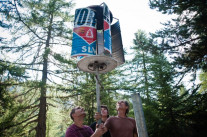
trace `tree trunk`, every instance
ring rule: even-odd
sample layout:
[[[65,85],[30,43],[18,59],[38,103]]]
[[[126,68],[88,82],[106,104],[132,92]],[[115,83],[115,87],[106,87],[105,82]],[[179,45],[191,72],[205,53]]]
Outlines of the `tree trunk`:
[[[50,26],[48,28],[48,34],[46,42],[45,52],[43,63],[42,81],[41,91],[40,102],[39,108],[40,107],[38,118],[38,124],[36,128],[36,137],[46,137],[46,101],[47,81],[48,62],[49,50],[50,42],[49,44],[51,37],[52,24],[53,20],[53,15],[51,15],[50,20]]]
[[[36,137],[45,137],[46,135],[46,92],[47,88],[46,87],[47,75],[48,59],[48,55],[44,58],[43,67],[42,83],[41,89],[40,104],[39,108],[40,107],[38,118],[38,124],[36,130]]]
[[[40,103],[40,108],[38,116],[38,124],[36,130],[36,137],[45,137],[46,135],[46,90],[45,86],[41,88],[41,92]]]

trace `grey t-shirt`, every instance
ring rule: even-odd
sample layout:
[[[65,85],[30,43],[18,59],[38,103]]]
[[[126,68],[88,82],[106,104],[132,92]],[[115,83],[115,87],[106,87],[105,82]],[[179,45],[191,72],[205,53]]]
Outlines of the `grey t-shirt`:
[[[111,137],[133,137],[134,133],[138,134],[137,133],[136,123],[134,119],[129,117],[124,118],[116,116],[108,118],[104,125],[105,125],[110,132],[111,133]]]

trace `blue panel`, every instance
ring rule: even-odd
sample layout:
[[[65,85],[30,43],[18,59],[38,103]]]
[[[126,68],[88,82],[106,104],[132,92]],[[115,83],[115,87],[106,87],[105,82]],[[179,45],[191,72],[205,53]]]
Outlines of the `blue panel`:
[[[96,41],[92,42],[94,43],[89,44],[83,39],[75,33],[73,33],[73,37],[72,50],[71,56],[82,56],[95,55],[96,53]]]

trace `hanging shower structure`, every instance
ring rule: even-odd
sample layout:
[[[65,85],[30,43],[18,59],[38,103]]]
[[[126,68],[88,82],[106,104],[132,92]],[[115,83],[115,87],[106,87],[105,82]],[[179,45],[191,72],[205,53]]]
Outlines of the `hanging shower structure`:
[[[106,4],[104,3],[98,5],[92,5],[84,8],[80,8],[76,9],[75,14],[74,26],[73,33],[72,46],[71,57],[76,57],[78,62],[77,63],[77,67],[82,71],[96,74],[96,89],[97,111],[99,112],[101,111],[100,104],[100,82],[99,73],[103,74],[111,71],[125,62],[121,33],[120,28],[120,24],[118,19],[113,17],[112,13]],[[116,20],[115,23],[112,24],[113,20]],[[101,120],[97,123],[100,124]]]

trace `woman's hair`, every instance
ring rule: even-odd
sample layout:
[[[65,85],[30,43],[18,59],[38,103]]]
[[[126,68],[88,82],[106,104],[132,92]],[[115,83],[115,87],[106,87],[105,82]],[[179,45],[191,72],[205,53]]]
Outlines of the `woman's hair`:
[[[105,108],[106,109],[108,114],[107,117],[108,119],[109,115],[109,111],[107,106],[105,105],[101,105],[101,108]]]

